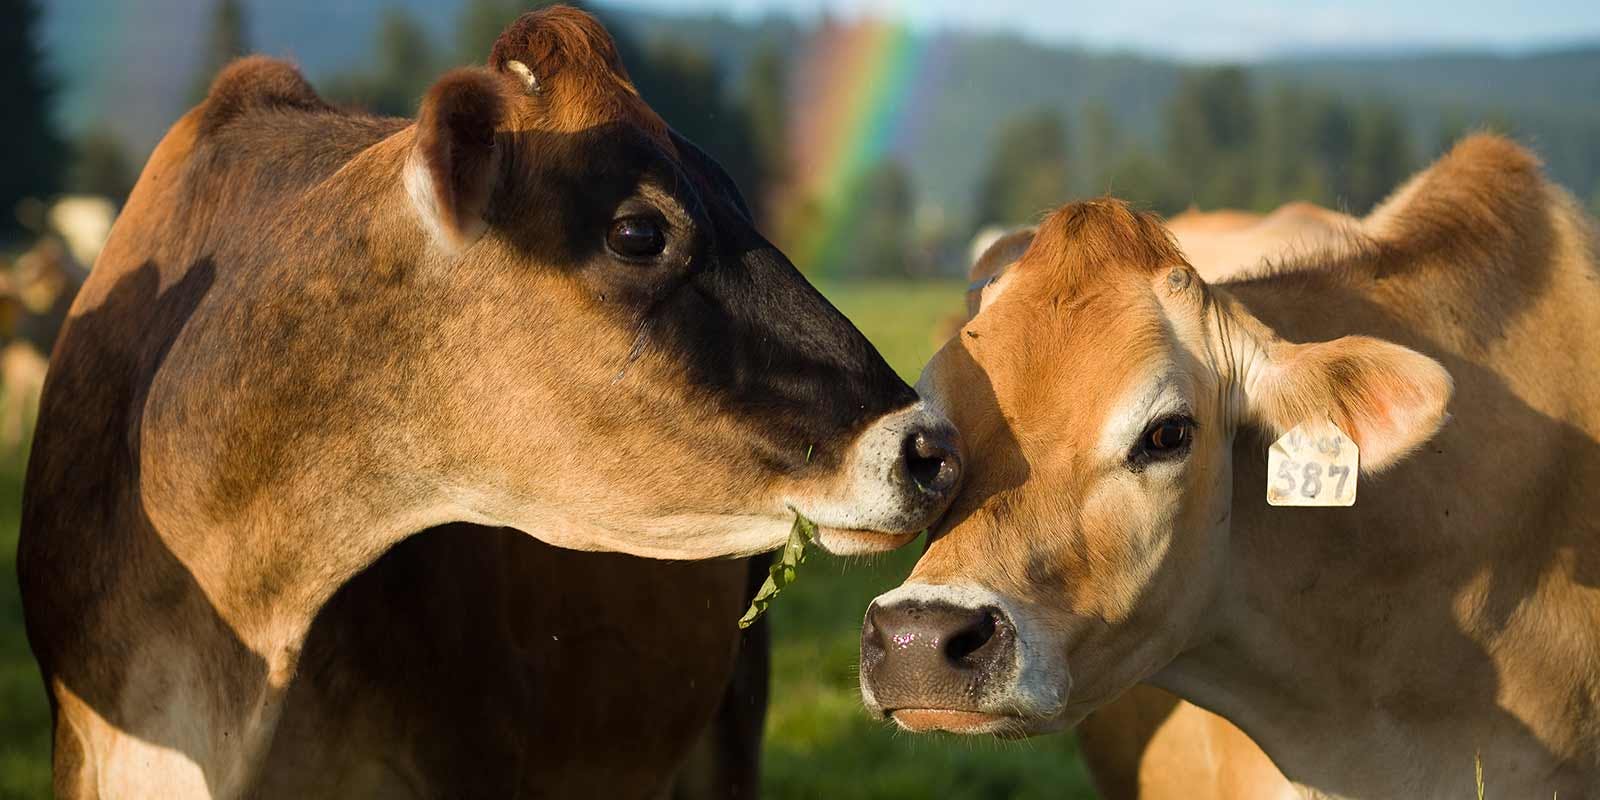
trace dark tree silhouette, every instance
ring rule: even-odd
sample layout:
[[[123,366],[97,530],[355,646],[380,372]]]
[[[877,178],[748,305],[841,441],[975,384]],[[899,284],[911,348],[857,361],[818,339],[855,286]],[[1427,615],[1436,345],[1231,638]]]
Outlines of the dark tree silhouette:
[[[120,139],[108,129],[96,128],[79,137],[74,144],[73,161],[68,172],[67,187],[73,193],[100,195],[107,197],[119,206],[125,202],[138,175]]]
[[[5,153],[5,166],[0,169],[0,240],[21,232],[16,210],[19,203],[28,197],[43,198],[59,191],[67,149],[52,117],[54,86],[44,70],[45,63],[39,42],[39,7],[31,0],[0,0],[0,73],[6,77],[0,84],[0,108],[5,109],[5,124],[0,126],[0,153]]]

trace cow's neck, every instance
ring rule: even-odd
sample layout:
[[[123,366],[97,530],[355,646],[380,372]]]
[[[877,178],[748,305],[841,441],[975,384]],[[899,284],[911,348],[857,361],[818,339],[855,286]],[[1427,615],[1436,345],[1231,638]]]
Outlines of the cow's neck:
[[[405,536],[448,520],[433,512],[440,504],[407,502],[396,494],[388,515],[377,515],[355,478],[323,477],[323,491],[283,491],[226,530],[193,530],[181,504],[150,503],[150,528],[161,533],[146,537],[138,559],[151,571],[161,571],[160,587],[119,609],[124,625],[152,628],[129,645],[134,649],[120,692],[121,717],[111,727],[167,746],[167,754],[180,754],[199,767],[213,796],[234,796],[248,791],[270,745],[311,624],[336,591]]]
[[[1284,509],[1265,504],[1265,449],[1250,430],[1237,436],[1229,565],[1214,637],[1179,659],[1157,682],[1236,721],[1262,745],[1291,779],[1335,796],[1424,796],[1472,787],[1478,757],[1490,785],[1582,789],[1600,761],[1591,733],[1599,723],[1600,601],[1591,588],[1600,560],[1597,530],[1582,489],[1600,480],[1600,451],[1580,420],[1553,418],[1548,409],[1582,401],[1587,370],[1562,387],[1519,386],[1500,361],[1457,351],[1439,330],[1396,328],[1398,314],[1349,304],[1342,316],[1315,309],[1298,318],[1305,294],[1263,292],[1249,299],[1252,310],[1296,341],[1326,340],[1351,331],[1383,336],[1440,358],[1457,382],[1451,422],[1423,448],[1379,478],[1364,477],[1352,509]],[[1509,335],[1500,342],[1513,361],[1529,358],[1546,344]],[[1419,287],[1437,303],[1448,304],[1433,287]],[[1530,331],[1555,323],[1531,319]],[[1600,342],[1578,343],[1586,354]]]

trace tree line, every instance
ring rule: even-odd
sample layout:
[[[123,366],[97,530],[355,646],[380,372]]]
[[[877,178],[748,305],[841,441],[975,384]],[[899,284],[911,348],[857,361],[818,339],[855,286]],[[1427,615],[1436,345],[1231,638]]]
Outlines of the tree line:
[[[1357,98],[1290,83],[1262,85],[1240,66],[1198,67],[1184,71],[1164,107],[1158,136],[1123,131],[1107,103],[1092,100],[1076,108],[1038,107],[1001,121],[970,204],[925,203],[907,167],[888,156],[816,196],[802,196],[787,142],[792,44],[766,42],[736,64],[718,63],[710,53],[665,35],[638,42],[602,8],[592,8],[616,35],[619,51],[642,95],[675,129],[710,152],[728,170],[776,243],[790,248],[825,228],[839,244],[817,255],[830,263],[801,263],[803,269],[844,276],[911,276],[959,272],[970,237],[984,226],[1027,224],[1069,199],[1115,194],[1167,215],[1192,207],[1266,210],[1299,199],[1362,214],[1467,128],[1465,120],[1447,121],[1438,142],[1415,142],[1400,109],[1380,98]],[[71,191],[126,197],[137,171],[111,134],[91,129],[69,141],[55,128],[50,113],[53,90],[38,47],[36,0],[0,0],[0,58],[10,78],[0,90],[14,122],[0,129],[0,150],[30,154],[0,172],[0,209],[12,209],[20,199]],[[460,64],[480,64],[508,19],[548,3],[523,0],[465,0],[449,37],[436,37],[401,7],[384,10],[359,69],[317,81],[330,100],[385,115],[411,116],[422,93],[442,71]],[[197,101],[220,66],[252,49],[243,0],[216,0],[192,92]],[[973,209],[962,217],[928,212],[953,205]],[[10,213],[0,216],[0,239],[17,227]],[[1600,186],[1592,201],[1600,208]]]
[[[1120,129],[1106,105],[1090,101],[1074,114],[1048,106],[1021,113],[1002,123],[977,186],[972,219],[938,221],[940,230],[918,230],[911,218],[915,194],[906,170],[891,161],[871,168],[862,180],[867,189],[896,201],[865,207],[865,216],[893,215],[889,220],[866,219],[858,223],[865,237],[860,262],[847,272],[919,273],[948,271],[950,261],[959,262],[974,231],[985,226],[1015,226],[1036,222],[1046,212],[1072,199],[1113,194],[1169,216],[1189,208],[1269,210],[1289,201],[1307,201],[1360,214],[1371,208],[1417,168],[1421,155],[1396,107],[1379,99],[1351,100],[1323,90],[1283,84],[1266,92],[1254,86],[1245,70],[1237,67],[1196,68],[1186,72],[1164,110],[1160,141],[1148,144]],[[883,259],[883,252],[940,259],[935,265]]]

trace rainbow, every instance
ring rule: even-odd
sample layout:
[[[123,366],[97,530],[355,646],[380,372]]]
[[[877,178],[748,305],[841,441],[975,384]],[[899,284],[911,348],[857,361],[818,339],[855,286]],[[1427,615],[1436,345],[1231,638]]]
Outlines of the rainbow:
[[[915,34],[903,24],[865,20],[843,24],[825,21],[813,35],[791,73],[797,78],[790,92],[791,177],[778,199],[779,215],[793,222],[786,243],[794,263],[815,278],[837,270],[851,242],[851,223],[861,210],[859,198],[848,196],[854,178],[878,164],[909,136],[916,135],[929,92],[936,91],[941,60],[936,58],[935,36]]]

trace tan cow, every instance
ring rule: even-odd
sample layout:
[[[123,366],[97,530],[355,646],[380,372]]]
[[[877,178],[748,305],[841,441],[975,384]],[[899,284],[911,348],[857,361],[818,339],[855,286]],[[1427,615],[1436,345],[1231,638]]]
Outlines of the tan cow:
[[[1177,800],[1243,800],[1294,797],[1293,788],[1265,755],[1249,738],[1226,720],[1155,687],[1139,685],[1088,716],[1076,728],[1079,747],[1102,797],[1108,800],[1173,798]],[[1307,240],[1326,242],[1334,235],[1357,230],[1360,222],[1309,204],[1293,203],[1265,216],[1234,210],[1203,212],[1191,210],[1166,221],[1189,262],[1209,283],[1275,265],[1308,251]],[[1037,233],[1034,227],[983,236],[984,249],[976,252],[970,272],[966,315],[952,325],[952,336],[979,310],[982,289],[1020,259]]]
[[[1188,800],[1245,800],[1295,797],[1294,789],[1261,750],[1246,735],[1224,719],[1152,686],[1136,686],[1113,702],[1089,715],[1076,729],[1080,751],[1088,764],[1101,795],[1109,800],[1128,798]],[[1289,203],[1265,216],[1236,210],[1187,211],[1165,222],[1188,261],[1207,283],[1221,282],[1261,270],[1302,263],[1300,258],[1360,234],[1360,220],[1307,203]]]
[[[1069,727],[1142,681],[1222,714],[1261,745],[1299,790],[1337,797],[1473,797],[1477,762],[1491,796],[1584,797],[1600,785],[1600,527],[1589,500],[1600,485],[1600,292],[1593,221],[1512,142],[1475,136],[1402,188],[1349,241],[1263,275],[1212,287],[1195,274],[1160,223],[1112,201],[1071,205],[1049,218],[1022,259],[985,290],[980,314],[929,363],[920,386],[963,430],[969,457],[966,485],[905,585],[875,600],[863,626],[862,689],[868,708],[907,728],[1027,735]],[[1359,498],[1353,508],[1269,508],[1266,444],[1293,426],[1332,421],[1360,445]]]
[[[707,156],[669,130],[636,94],[604,29],[583,13],[559,7],[521,17],[496,40],[487,67],[450,71],[426,93],[416,122],[360,116],[327,106],[288,64],[257,58],[231,65],[155,149],[55,346],[27,476],[18,564],[27,630],[53,703],[55,792],[62,797],[329,795],[503,796],[541,794],[547,767],[567,794],[614,796],[657,792],[722,699],[736,648],[746,572],[738,561],[683,566],[676,576],[523,552],[472,556],[490,526],[563,547],[677,560],[767,552],[786,541],[796,510],[819,523],[821,545],[841,553],[878,551],[907,542],[944,510],[961,476],[953,428],[924,407],[867,342],[757,231],[730,180]],[[644,674],[644,685],[607,703],[578,696],[611,660]],[[526,581],[552,575],[585,581],[605,602],[597,620],[562,582]],[[606,738],[643,741],[639,763],[602,748],[566,753]],[[339,590],[373,573],[382,590],[335,603]],[[405,568],[366,571],[389,553]],[[438,561],[447,581],[418,577]],[[402,545],[426,530],[426,547]]]
[[[1360,222],[1347,215],[1304,202],[1293,202],[1285,205],[1266,215],[1230,210],[1204,212],[1191,209],[1165,222],[1191,266],[1209,283],[1223,282],[1249,269],[1296,261],[1297,256],[1316,252],[1360,234]]]

